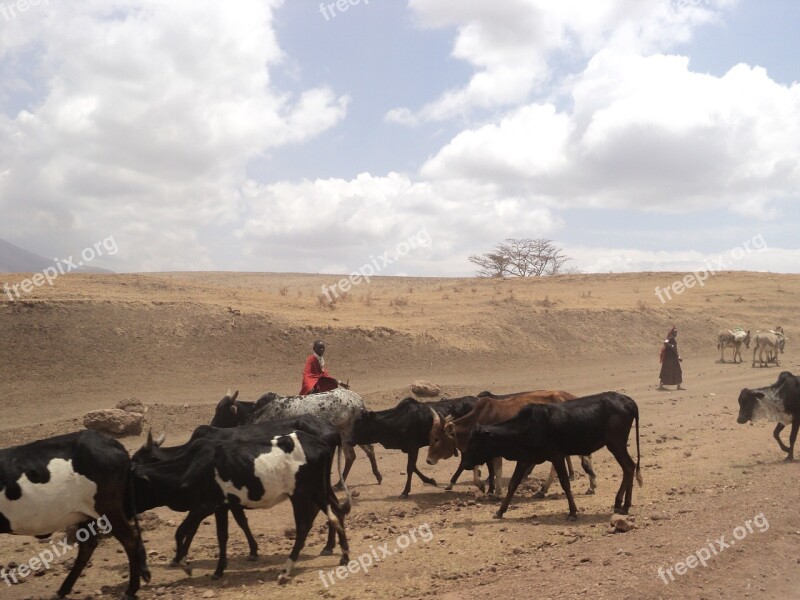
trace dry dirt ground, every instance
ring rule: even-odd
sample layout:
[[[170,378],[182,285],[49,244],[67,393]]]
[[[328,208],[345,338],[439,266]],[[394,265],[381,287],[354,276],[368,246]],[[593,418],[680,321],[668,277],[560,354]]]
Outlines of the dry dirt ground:
[[[162,509],[147,517],[145,536],[154,581],[141,590],[139,598],[363,598],[476,597],[607,598],[794,598],[800,581],[799,463],[787,463],[771,436],[772,424],[736,425],[739,389],[771,384],[781,370],[799,371],[797,346],[799,277],[744,273],[724,273],[662,305],[652,291],[670,284],[680,274],[580,275],[528,281],[380,278],[356,288],[332,308],[319,302],[320,285],[336,281],[323,275],[203,274],[68,276],[15,302],[0,298],[0,408],[0,448],[80,428],[81,414],[133,396],[148,404],[147,425],[176,443],[184,441],[196,425],[209,422],[215,402],[231,387],[252,400],[266,390],[295,393],[308,346],[319,336],[328,342],[328,363],[335,376],[349,380],[371,409],[391,407],[406,394],[406,385],[416,377],[438,381],[448,395],[555,387],[580,394],[619,389],[639,403],[644,487],[634,487],[635,530],[620,535],[606,532],[621,472],[607,450],[595,454],[598,494],[584,497],[588,479],[581,473],[573,484],[580,515],[577,523],[566,522],[567,504],[557,483],[544,501],[532,498],[544,465],[518,493],[503,521],[491,519],[497,502],[478,494],[465,475],[452,493],[414,481],[409,500],[398,499],[405,477],[405,455],[380,448],[377,455],[385,480],[378,486],[361,451],[348,483],[358,494],[347,527],[353,558],[386,544],[391,551],[414,528],[416,540],[371,568],[323,583],[320,573],[335,570],[339,556],[318,556],[324,542],[321,517],[298,563],[292,582],[282,589],[275,581],[292,544],[285,531],[293,526],[288,505],[248,514],[262,550],[258,563],[247,562],[244,536],[232,524],[228,571],[221,582],[210,581],[217,553],[213,520],[202,525],[191,550],[192,577],[169,567],[175,526],[182,516]],[[720,364],[714,338],[721,327],[771,328],[783,324],[789,338],[780,368],[751,368],[747,352],[744,364]],[[116,597],[124,590],[127,570],[117,542],[104,540],[71,597]],[[656,391],[659,342],[671,323],[677,323],[687,391]],[[64,578],[67,559],[43,575],[9,588],[0,580],[1,599],[48,598]],[[658,574],[719,539],[732,546],[666,585]],[[0,564],[25,562],[45,546],[34,538],[0,537]],[[442,484],[451,476],[455,461],[424,465],[424,453],[419,467]],[[143,438],[124,438],[122,443],[134,450]],[[23,276],[9,274],[0,281],[18,282]]]

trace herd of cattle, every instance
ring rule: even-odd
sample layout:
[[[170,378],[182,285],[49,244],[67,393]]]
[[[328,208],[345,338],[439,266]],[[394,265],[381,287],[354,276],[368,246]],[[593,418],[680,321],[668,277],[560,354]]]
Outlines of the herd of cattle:
[[[717,348],[721,351],[721,362],[725,363],[725,351],[728,347],[733,349],[733,362],[742,362],[741,348],[743,344],[748,350],[752,341],[754,345],[752,367],[756,366],[756,356],[758,352],[758,361],[760,366],[764,367],[772,363],[779,365],[778,354],[784,352],[786,339],[783,327],[779,326],[774,329],[764,332],[758,330],[752,338],[750,330],[745,331],[740,328],[733,330],[723,330],[719,332]]]
[[[344,522],[353,505],[345,480],[355,458],[354,446],[359,445],[369,458],[376,481],[382,480],[372,444],[407,453],[407,478],[401,497],[408,497],[414,473],[426,484],[437,485],[416,467],[420,449],[427,447],[427,464],[458,456],[461,461],[447,488],[451,489],[464,469],[473,470],[474,483],[484,490],[477,468],[485,464],[489,470],[488,491],[499,493],[503,459],[517,462],[496,517],[501,519],[521,481],[540,463],[549,462],[552,470],[539,495],[544,495],[556,475],[566,495],[571,520],[578,516],[571,488],[571,456],[577,456],[590,479],[589,495],[597,488],[590,455],[606,446],[619,464],[623,473],[613,510],[626,515],[631,506],[634,478],[641,484],[638,407],[632,398],[614,391],[578,398],[564,391],[537,391],[499,396],[486,392],[467,397],[424,402],[409,397],[388,410],[368,411],[359,395],[342,388],[328,392],[298,397],[281,397],[270,392],[255,402],[240,401],[230,392],[218,404],[211,424],[198,427],[186,444],[165,448],[163,436],[156,440],[149,434],[144,445],[131,456],[118,441],[94,431],[82,431],[0,450],[0,532],[44,538],[64,529],[106,517],[127,556],[130,575],[123,599],[134,599],[142,580],[151,580],[137,514],[160,506],[188,514],[175,532],[176,552],[173,565],[184,565],[192,540],[204,518],[215,515],[220,556],[213,577],[220,578],[225,571],[229,511],[246,535],[252,559],[259,551],[244,510],[269,508],[286,499],[292,503],[296,540],[278,580],[286,583],[318,513],[323,513],[328,525],[328,540],[321,554],[332,554],[338,541],[342,566],[350,561]],[[771,386],[741,390],[738,423],[765,418],[778,422],[773,435],[791,461],[800,421],[800,379],[785,370]],[[97,547],[97,537],[80,540],[77,560],[56,595],[67,596]],[[636,462],[628,452],[629,433],[636,424]],[[781,430],[791,424],[789,446],[780,439]],[[330,482],[335,458],[339,481],[336,487]],[[337,488],[346,494],[343,501],[334,493]]]

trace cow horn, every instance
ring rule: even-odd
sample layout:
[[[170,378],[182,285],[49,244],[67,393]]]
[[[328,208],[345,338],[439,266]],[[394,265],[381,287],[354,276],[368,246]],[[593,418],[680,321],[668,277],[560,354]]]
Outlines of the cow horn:
[[[240,391],[236,390],[231,398],[232,401],[235,401],[237,399],[239,392]]]
[[[156,447],[161,447],[164,442],[166,438],[166,434],[162,433],[156,440],[152,442]],[[151,439],[152,441],[152,436]]]
[[[437,411],[436,411],[432,408],[430,408],[431,411],[433,415],[434,425],[441,422],[441,417]]]
[[[147,436],[146,441],[144,447],[144,449],[148,451],[152,450],[153,444],[152,430],[149,430]]]

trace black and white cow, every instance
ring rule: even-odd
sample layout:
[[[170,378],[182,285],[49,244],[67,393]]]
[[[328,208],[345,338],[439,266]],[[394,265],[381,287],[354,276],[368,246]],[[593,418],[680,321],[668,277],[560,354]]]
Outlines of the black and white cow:
[[[150,581],[150,573],[146,563],[146,555],[138,526],[132,527],[127,518],[135,512],[130,505],[130,459],[124,447],[115,440],[95,431],[81,431],[0,450],[0,533],[45,537],[74,525],[83,525],[105,518],[111,533],[122,545],[127,555],[130,575],[128,586],[123,598],[134,599],[140,586],[140,578]],[[78,553],[72,568],[57,592],[59,599],[68,595],[90,559],[98,543],[97,535],[89,535],[84,541],[78,540]]]
[[[738,401],[740,408],[737,422],[741,424],[762,419],[778,421],[773,434],[781,449],[787,453],[786,461],[792,461],[795,443],[800,425],[800,378],[785,370],[779,376],[775,384],[766,387],[751,389],[746,388],[741,391]],[[789,446],[785,445],[779,435],[786,425],[791,425]]]
[[[470,469],[490,461],[497,456],[518,462],[509,484],[507,494],[495,516],[502,518],[520,482],[531,467],[546,461],[553,464],[568,501],[570,519],[577,518],[577,509],[571,492],[565,457],[572,455],[587,456],[606,446],[623,469],[623,479],[615,500],[614,511],[626,515],[632,503],[632,492],[634,476],[641,486],[639,443],[639,419],[638,406],[632,398],[616,392],[607,392],[558,404],[530,404],[521,409],[515,417],[495,425],[478,425],[470,435],[462,463],[465,468]],[[637,460],[635,464],[627,449],[628,436],[635,420],[636,427]]]
[[[410,492],[412,476],[416,474],[426,484],[436,486],[436,481],[420,472],[416,465],[419,449],[430,444],[430,433],[435,417],[444,418],[450,415],[457,418],[469,413],[479,399],[469,396],[464,398],[446,399],[429,402],[422,402],[410,397],[404,399],[393,408],[380,411],[363,411],[358,417],[354,425],[350,444],[370,444],[379,443],[388,449],[398,449],[407,454],[407,479],[401,497],[406,499]]]
[[[134,464],[154,464],[182,455],[194,440],[205,438],[209,439],[228,440],[270,439],[279,435],[286,435],[294,431],[303,431],[319,438],[327,447],[332,459],[340,440],[338,431],[329,423],[311,415],[306,415],[296,418],[284,419],[232,428],[218,428],[204,425],[196,428],[188,442],[180,446],[170,447],[162,447],[165,435],[154,441],[150,433],[146,442],[132,457]],[[198,513],[190,512],[176,530],[176,555],[172,562],[173,566],[183,565],[188,574],[192,571],[186,566],[185,561],[194,536],[205,515],[202,511]],[[249,548],[249,560],[256,561],[258,554],[258,545],[250,529],[244,509],[236,503],[227,507],[246,536]],[[226,535],[219,539],[219,557],[217,567],[211,579],[218,579],[222,577],[227,566]],[[321,554],[329,556],[333,552],[336,530],[331,526],[327,543]],[[218,523],[218,532],[228,529],[226,523]],[[227,509],[221,511],[227,521]]]
[[[135,464],[133,468],[134,494],[137,510],[146,510],[165,505],[175,511],[189,511],[201,519],[215,513],[222,549],[227,541],[227,512],[229,505],[248,509],[270,508],[288,498],[292,502],[296,531],[295,543],[287,562],[279,577],[279,582],[286,583],[317,514],[321,509],[338,533],[342,552],[341,564],[349,563],[349,549],[342,522],[349,509],[349,501],[340,507],[332,492],[330,482],[331,453],[325,442],[308,433],[299,431],[271,438],[243,439],[227,439],[198,438],[188,444],[184,451],[166,460],[151,464]]]
[[[272,392],[265,393],[256,403],[237,401],[238,391],[232,395],[228,394],[218,403],[211,425],[217,427],[228,427],[307,415],[313,415],[331,423],[340,433],[340,448],[345,454],[345,466],[337,487],[343,487],[356,456],[354,449],[346,442],[350,439],[355,420],[365,409],[364,401],[356,392],[343,388],[338,388],[330,391],[302,396],[282,397]],[[368,455],[373,473],[379,484],[382,480],[373,449],[372,444],[360,444],[361,449]]]

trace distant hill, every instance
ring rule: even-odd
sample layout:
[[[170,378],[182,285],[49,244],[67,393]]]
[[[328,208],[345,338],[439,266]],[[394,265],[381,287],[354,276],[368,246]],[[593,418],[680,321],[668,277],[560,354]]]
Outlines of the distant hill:
[[[0,238],[0,272],[13,273],[39,272],[49,266],[53,266],[54,261],[41,256],[10,243]],[[73,269],[73,272],[94,273],[111,273],[112,271],[97,267],[81,267],[77,269]]]

